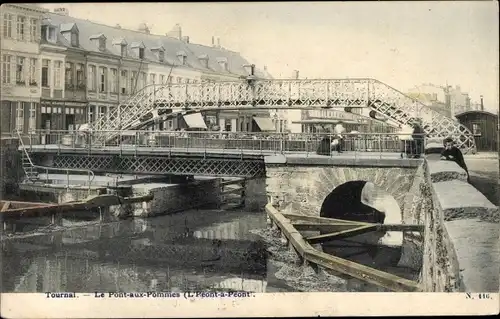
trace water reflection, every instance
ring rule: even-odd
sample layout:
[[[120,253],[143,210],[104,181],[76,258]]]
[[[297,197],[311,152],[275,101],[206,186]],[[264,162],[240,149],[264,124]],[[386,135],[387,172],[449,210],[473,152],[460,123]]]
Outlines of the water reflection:
[[[261,292],[266,290],[267,268],[266,246],[250,230],[266,227],[265,214],[239,211],[194,210],[185,213],[142,220],[136,219],[106,224],[90,225],[78,228],[33,236],[24,236],[3,241],[2,286],[4,292],[35,292],[58,291],[88,292],[93,290],[116,291],[180,291],[190,289],[209,289],[240,290]]]

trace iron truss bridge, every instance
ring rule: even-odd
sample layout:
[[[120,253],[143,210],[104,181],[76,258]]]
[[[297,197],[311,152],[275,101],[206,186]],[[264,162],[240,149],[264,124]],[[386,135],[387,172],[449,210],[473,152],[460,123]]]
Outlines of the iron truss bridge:
[[[465,152],[475,151],[474,136],[467,128],[456,121],[433,110],[423,104],[392,87],[375,79],[329,79],[307,80],[269,80],[251,79],[228,82],[156,85],[148,85],[128,100],[109,111],[107,115],[99,118],[89,126],[94,130],[109,131],[137,129],[149,125],[162,116],[197,111],[222,110],[249,110],[258,108],[285,109],[343,108],[347,111],[352,108],[368,108],[384,116],[401,125],[409,124],[417,118],[421,119],[425,131],[429,137],[438,138],[452,137]],[[95,143],[104,143],[116,137],[118,134],[107,132],[96,138]]]
[[[263,156],[251,156],[245,155],[244,159],[237,155],[230,156],[228,153],[223,156],[183,155],[154,154],[150,152],[141,152],[137,155],[130,152],[104,152],[80,153],[69,150],[62,150],[61,152],[47,153],[33,153],[33,161],[37,163],[45,163],[55,168],[92,168],[92,172],[104,174],[108,173],[121,174],[158,175],[186,175],[232,177],[240,177],[253,178],[265,176],[265,164]]]

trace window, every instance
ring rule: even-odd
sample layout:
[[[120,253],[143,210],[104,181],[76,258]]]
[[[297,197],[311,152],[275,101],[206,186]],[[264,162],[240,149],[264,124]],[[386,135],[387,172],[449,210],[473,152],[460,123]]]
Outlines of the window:
[[[99,92],[102,92],[100,93],[106,92],[106,83],[107,73],[107,69],[103,67],[100,67],[99,70],[99,80],[100,78]]]
[[[29,74],[29,85],[32,86],[37,86],[37,78],[36,74],[37,66],[37,62],[38,62],[36,58],[32,58],[30,59]]]
[[[180,84],[181,84],[182,80],[182,78],[181,77],[177,77],[177,83]]]
[[[481,136],[481,128],[480,124],[476,123],[471,124],[473,125],[473,135],[477,136]]]
[[[167,79],[168,83],[169,84],[173,83],[174,79],[174,77],[170,76],[168,76],[168,81]]]
[[[77,64],[76,69],[76,82],[78,89],[83,89],[85,88],[84,73],[84,65],[82,64]]]
[[[38,40],[38,20],[33,18],[31,18],[30,21],[30,40],[33,42],[37,42]]]
[[[42,62],[42,80],[41,78],[42,83],[42,87],[49,87],[49,60],[47,59],[43,59]]]
[[[24,107],[23,102],[17,102],[16,111],[16,129],[20,131],[23,131],[24,127]]]
[[[106,47],[106,39],[105,37],[101,37],[100,39],[99,37],[99,50],[104,51],[105,51]]]
[[[144,59],[144,52],[145,52],[144,48],[139,48],[139,59]]]
[[[51,27],[49,27],[48,29],[49,33],[48,31],[48,36],[47,40],[53,42],[55,42],[56,38],[55,33],[55,28]]]
[[[161,51],[158,52],[158,56],[159,62],[164,62],[164,51],[159,50]]]
[[[139,74],[135,71],[132,71],[132,75],[130,79],[131,86],[130,89],[132,94],[136,92],[136,86],[138,75]]]
[[[25,31],[26,17],[22,16],[18,16],[17,19],[17,39],[21,41],[27,40],[26,39]]]
[[[36,103],[30,103],[29,118],[29,130],[32,131],[36,129]]]
[[[123,94],[127,94],[127,86],[128,82],[127,76],[127,72],[126,70],[122,70],[121,73],[121,78],[120,82],[121,86],[121,93]]]
[[[127,45],[125,44],[121,44],[121,56],[123,57],[127,56]]]
[[[117,69],[111,69],[110,83],[110,92],[113,93],[117,93]]]
[[[73,67],[73,63],[69,62],[66,62],[65,67],[65,83],[66,89],[73,89],[74,87]]]
[[[162,73],[162,75],[160,75],[159,80],[160,85],[161,84],[165,84],[165,77]]]
[[[96,90],[96,82],[95,84],[96,78],[96,67],[92,65],[88,67],[88,84],[89,90],[94,91]]]
[[[8,13],[4,14],[3,29],[3,36],[6,38],[12,38],[12,22],[13,18],[12,14],[6,14]]]
[[[12,63],[11,65],[12,57],[13,56],[7,55],[3,55],[2,58],[2,83],[5,84],[10,84],[11,82],[11,71]]]
[[[61,76],[62,68],[62,62],[60,61],[55,61],[54,64],[54,87],[57,88],[61,88],[62,86]]]
[[[17,57],[16,74],[16,84],[23,85],[25,85],[25,58],[23,57]]]
[[[78,37],[78,33],[74,31],[72,31],[70,36],[71,38],[71,46],[76,47],[80,46],[79,45]]]
[[[155,84],[156,80],[156,74],[150,74],[150,82],[151,84]]]
[[[144,88],[147,82],[147,74],[145,72],[141,72],[141,76],[140,81],[141,82],[139,87],[140,89]]]

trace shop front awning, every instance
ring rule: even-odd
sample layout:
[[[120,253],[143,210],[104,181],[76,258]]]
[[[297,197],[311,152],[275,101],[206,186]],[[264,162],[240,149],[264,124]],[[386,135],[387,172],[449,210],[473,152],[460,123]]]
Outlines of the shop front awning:
[[[254,117],[253,118],[253,119],[260,129],[262,131],[275,131],[276,129],[275,125],[274,124],[270,118]]]
[[[201,113],[191,113],[193,114],[189,114],[183,115],[184,121],[185,119],[186,125],[190,128],[198,128],[207,129],[207,126],[205,122]]]

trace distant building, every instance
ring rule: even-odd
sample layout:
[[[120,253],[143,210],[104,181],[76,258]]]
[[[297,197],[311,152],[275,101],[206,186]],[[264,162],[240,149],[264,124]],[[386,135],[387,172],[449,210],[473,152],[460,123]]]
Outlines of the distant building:
[[[449,117],[472,109],[471,104],[471,100],[468,93],[462,92],[460,86],[442,86],[431,84],[423,84],[408,90],[407,95],[418,100],[435,111]]]

